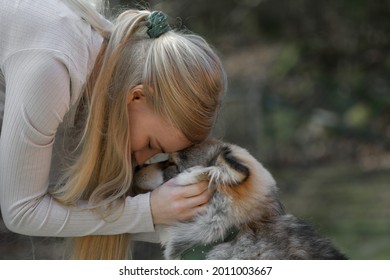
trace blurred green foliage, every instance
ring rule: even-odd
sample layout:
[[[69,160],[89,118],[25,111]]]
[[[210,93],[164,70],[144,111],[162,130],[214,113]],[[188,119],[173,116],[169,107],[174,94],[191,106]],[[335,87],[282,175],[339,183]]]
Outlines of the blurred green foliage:
[[[389,234],[390,230],[388,204],[390,200],[389,182],[390,178],[389,172],[384,170],[368,171],[354,164],[347,165],[339,163],[331,165],[304,169],[291,167],[283,170],[275,170],[274,175],[278,178],[279,186],[281,190],[281,198],[287,210],[311,223],[323,234],[328,237],[352,259],[390,259],[390,239]]]

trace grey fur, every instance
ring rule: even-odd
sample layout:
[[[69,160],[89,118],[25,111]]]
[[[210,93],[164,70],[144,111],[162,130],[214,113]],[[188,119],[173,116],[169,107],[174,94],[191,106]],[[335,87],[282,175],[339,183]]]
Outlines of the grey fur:
[[[205,245],[217,240],[223,239],[232,225],[240,229],[239,233],[234,240],[217,245],[207,254],[206,259],[346,259],[345,255],[341,253],[333,246],[329,240],[319,235],[311,226],[292,215],[286,214],[278,198],[276,183],[269,172],[243,148],[215,140],[210,140],[203,143],[171,155],[169,161],[163,164],[152,165],[141,168],[135,175],[135,188],[150,190],[157,187],[166,180],[176,175],[176,180],[180,185],[192,184],[205,179],[210,180],[209,189],[213,194],[206,211],[187,222],[179,222],[169,227],[158,227],[162,241],[162,245],[165,247],[164,254],[167,259],[174,259],[179,258],[181,253],[196,244]],[[154,185],[150,186],[151,181]]]

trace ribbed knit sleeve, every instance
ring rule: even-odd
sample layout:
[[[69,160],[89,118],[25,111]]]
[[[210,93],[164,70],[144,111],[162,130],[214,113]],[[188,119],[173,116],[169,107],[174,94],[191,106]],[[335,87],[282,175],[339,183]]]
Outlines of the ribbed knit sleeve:
[[[15,1],[0,1],[0,124],[2,121],[0,144],[0,203],[3,219],[9,229],[25,235],[66,237],[102,234],[134,233],[134,240],[159,241],[154,231],[150,205],[150,196],[146,194],[127,198],[124,207],[114,216],[103,219],[94,212],[85,209],[86,201],[80,201],[76,206],[68,207],[58,202],[48,193],[49,179],[53,179],[52,172],[61,173],[56,164],[59,154],[53,152],[54,143],[61,144],[59,126],[65,118],[69,120],[80,96],[82,88],[92,68],[102,40],[100,36],[83,20],[79,17],[60,0],[40,1],[33,0]]]

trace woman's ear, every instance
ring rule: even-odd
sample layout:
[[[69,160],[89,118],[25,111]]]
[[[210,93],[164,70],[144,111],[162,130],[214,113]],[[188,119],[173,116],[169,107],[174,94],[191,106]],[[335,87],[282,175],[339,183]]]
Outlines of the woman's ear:
[[[144,97],[145,98],[143,89],[143,85],[137,85],[130,90],[127,95],[127,104],[129,104],[132,102],[136,102],[143,101]]]

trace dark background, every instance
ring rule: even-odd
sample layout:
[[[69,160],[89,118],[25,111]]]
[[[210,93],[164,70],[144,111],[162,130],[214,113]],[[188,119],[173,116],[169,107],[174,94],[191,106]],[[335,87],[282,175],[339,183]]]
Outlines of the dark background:
[[[389,76],[390,68],[390,1],[378,0],[221,0],[167,0],[163,1],[111,1],[113,15],[125,7],[146,6],[153,10],[162,10],[170,16],[170,21],[179,28],[186,28],[206,38],[218,51],[224,63],[229,79],[229,88],[215,133],[219,137],[247,148],[254,155],[273,173],[279,185],[281,197],[288,211],[310,222],[323,234],[331,238],[336,245],[352,259],[390,259],[390,80]],[[61,244],[53,250],[53,239],[25,237],[7,234],[8,244],[32,249],[29,257],[1,246],[0,258],[57,258],[61,256]],[[136,258],[159,258],[154,249],[139,243],[136,248]]]

